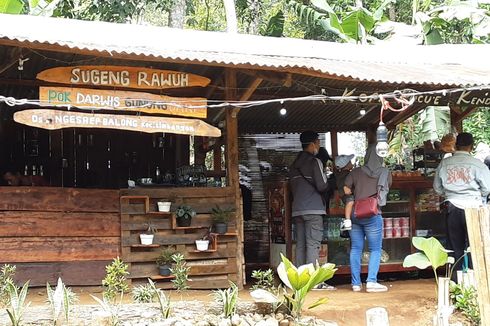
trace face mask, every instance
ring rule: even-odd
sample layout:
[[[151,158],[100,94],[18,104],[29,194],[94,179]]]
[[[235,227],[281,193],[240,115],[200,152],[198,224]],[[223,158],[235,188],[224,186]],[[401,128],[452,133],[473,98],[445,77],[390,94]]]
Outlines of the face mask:
[[[318,154],[319,150],[320,149],[315,147],[314,152],[313,150],[313,155],[316,156]]]

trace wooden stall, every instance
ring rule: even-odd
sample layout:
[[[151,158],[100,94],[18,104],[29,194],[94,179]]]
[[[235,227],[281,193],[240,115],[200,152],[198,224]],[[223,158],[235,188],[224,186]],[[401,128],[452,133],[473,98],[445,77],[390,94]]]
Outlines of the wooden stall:
[[[44,17],[0,15],[0,170],[17,172],[24,186],[0,186],[0,262],[18,265],[18,281],[30,279],[37,286],[60,276],[69,285],[99,285],[104,273],[103,267],[118,255],[130,265],[130,279],[136,283],[152,277],[163,287],[170,287],[168,280],[157,277],[155,259],[162,247],[174,244],[191,265],[192,288],[226,287],[231,280],[242,287],[244,279],[244,228],[239,171],[239,137],[246,134],[298,132],[308,129],[333,132],[364,129],[379,122],[379,102],[370,95],[406,88],[419,92],[410,108],[403,112],[386,112],[385,123],[391,127],[428,105],[450,105],[457,109],[457,117],[464,117],[478,104],[489,100],[486,88],[431,94],[445,88],[489,83],[490,69],[468,65],[456,54],[463,50],[455,46],[454,51],[435,47],[418,47],[392,57],[393,51],[378,48],[302,40],[179,30],[137,25],[53,19]],[[210,225],[210,211],[217,204],[234,209],[233,219],[228,234],[218,235],[210,251],[195,252],[193,244]],[[198,212],[190,227],[180,228],[173,223],[174,215],[156,211],[156,202],[162,199],[171,200],[173,209],[182,204],[190,205]],[[136,238],[150,220],[158,229],[153,246],[141,246]],[[258,155],[252,145],[245,152],[254,165],[252,171],[260,178]],[[449,60],[445,71],[441,75],[441,63],[423,61],[433,57]],[[255,214],[262,222],[266,233],[268,215],[267,211]],[[195,166],[205,166],[198,176],[183,172]],[[358,96],[354,99],[322,98],[320,94],[336,96]],[[252,196],[262,196],[264,189],[253,189]],[[32,187],[41,176],[45,187]],[[363,53],[362,60],[351,55]],[[471,53],[486,53],[484,48]]]

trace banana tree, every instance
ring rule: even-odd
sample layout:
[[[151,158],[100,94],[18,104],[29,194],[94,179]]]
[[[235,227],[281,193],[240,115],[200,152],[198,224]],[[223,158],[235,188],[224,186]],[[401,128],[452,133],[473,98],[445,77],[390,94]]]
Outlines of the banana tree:
[[[349,10],[342,13],[336,13],[326,0],[312,0],[308,5],[296,0],[289,0],[288,4],[298,16],[302,22],[311,28],[319,27],[325,32],[330,32],[335,34],[338,38],[344,42],[367,43],[368,39],[372,37],[374,38],[373,34],[376,23],[381,21],[383,17],[383,13],[386,8],[393,0],[385,0],[377,9],[372,12],[361,6],[350,7]]]
[[[52,16],[54,11],[61,0],[45,1],[47,0],[0,0],[0,13],[15,14],[26,14],[40,16]]]

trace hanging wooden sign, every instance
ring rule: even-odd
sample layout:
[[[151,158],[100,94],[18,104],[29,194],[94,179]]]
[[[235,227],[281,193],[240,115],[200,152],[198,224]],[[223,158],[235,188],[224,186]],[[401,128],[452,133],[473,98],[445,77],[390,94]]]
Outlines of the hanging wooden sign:
[[[127,111],[136,111],[154,114],[165,114],[190,117],[207,118],[207,111],[206,107],[207,101],[205,98],[180,98],[144,93],[124,91],[100,90],[78,88],[58,87],[39,87],[39,96],[42,106],[69,105],[80,108],[85,108]],[[204,106],[200,108],[193,108],[189,106]]]
[[[202,87],[207,86],[210,82],[209,78],[204,77],[184,72],[152,69],[140,67],[110,66],[76,66],[74,67],[58,67],[45,70],[37,74],[37,79],[51,82],[75,85],[105,86],[134,88],[143,89],[163,89],[201,86]]]
[[[52,130],[72,127],[79,128],[101,128],[127,130],[151,133],[159,132],[199,136],[220,137],[222,132],[217,128],[197,119],[172,118],[168,117],[133,116],[123,115],[95,114],[44,109],[30,109],[14,113],[14,121],[23,124],[35,127]]]

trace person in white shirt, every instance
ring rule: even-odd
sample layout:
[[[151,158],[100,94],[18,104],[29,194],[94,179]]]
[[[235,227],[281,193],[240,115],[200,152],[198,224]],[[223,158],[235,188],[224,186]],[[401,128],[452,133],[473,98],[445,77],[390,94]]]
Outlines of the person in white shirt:
[[[457,262],[454,267],[454,271],[461,270],[463,262],[460,258],[464,255],[464,251],[469,245],[467,228],[464,209],[470,207],[478,207],[486,203],[486,198],[490,192],[490,171],[484,163],[470,155],[473,149],[473,136],[469,133],[461,133],[457,136],[456,143],[456,152],[451,156],[442,160],[437,169],[434,178],[433,187],[437,194],[445,198],[447,218],[446,229],[449,249],[454,250],[454,257]],[[452,280],[456,282],[456,273],[452,273]],[[471,267],[471,258],[468,265]]]

